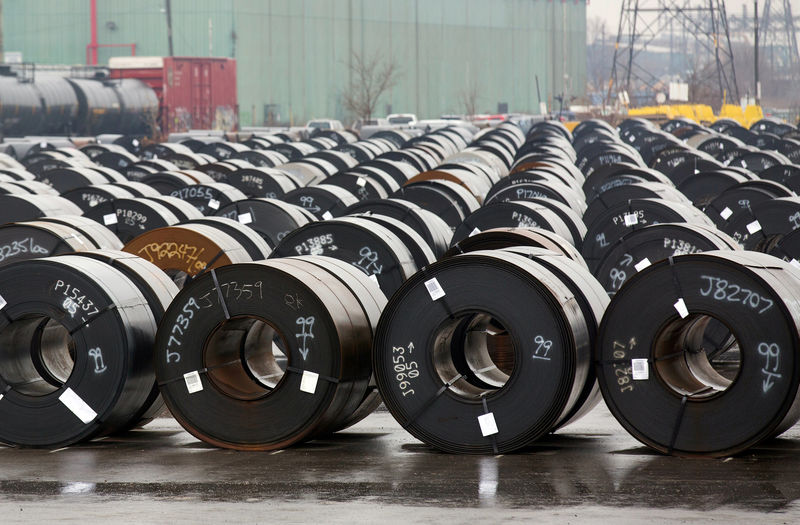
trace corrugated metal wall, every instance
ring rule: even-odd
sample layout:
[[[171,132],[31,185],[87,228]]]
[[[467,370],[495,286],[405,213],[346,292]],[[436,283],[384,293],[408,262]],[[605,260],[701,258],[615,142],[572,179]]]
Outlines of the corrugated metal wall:
[[[394,112],[416,112],[423,117],[464,112],[461,94],[471,83],[477,87],[477,111],[496,112],[498,102],[507,102],[510,111],[538,111],[536,80],[538,76],[543,100],[551,102],[554,95],[583,95],[586,81],[585,42],[585,0],[172,0],[174,49],[176,56],[230,56],[238,59],[240,120],[243,125],[261,124],[268,110],[296,123],[315,117],[347,118],[340,99],[348,83],[351,52],[367,56],[377,53],[400,67],[399,82],[380,103],[378,114],[383,114],[389,104]],[[89,0],[3,0],[3,27],[5,51],[22,51],[25,61],[49,64],[80,64],[85,62],[85,47],[89,40]],[[136,43],[138,55],[166,55],[167,45],[164,0],[98,0],[98,29],[100,44]],[[99,62],[106,63],[109,56],[129,53],[125,48],[102,48]]]

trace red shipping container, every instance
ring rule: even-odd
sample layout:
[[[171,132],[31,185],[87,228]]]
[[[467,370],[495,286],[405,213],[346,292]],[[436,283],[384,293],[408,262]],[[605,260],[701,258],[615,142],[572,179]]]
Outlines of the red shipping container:
[[[190,129],[214,129],[228,131],[238,129],[238,108],[235,59],[211,57],[114,57],[109,60],[110,78],[136,78],[148,84],[156,93],[160,101],[159,122],[163,134],[186,131]]]

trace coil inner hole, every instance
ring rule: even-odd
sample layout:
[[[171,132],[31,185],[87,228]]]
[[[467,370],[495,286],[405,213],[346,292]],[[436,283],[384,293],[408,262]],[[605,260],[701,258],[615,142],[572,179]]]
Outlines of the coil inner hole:
[[[515,349],[511,335],[500,320],[487,313],[468,312],[457,316],[440,327],[434,338],[434,348],[433,355],[434,367],[442,383],[448,383],[458,376],[463,376],[450,386],[450,390],[463,397],[470,398],[478,398],[497,391],[507,383],[515,368]]]
[[[738,341],[731,330],[721,321],[709,315],[693,314],[684,319],[675,320],[667,324],[660,332],[654,341],[655,370],[659,378],[674,392],[691,400],[702,400],[717,396],[725,392],[735,381],[738,376],[741,365],[741,357]]]
[[[265,320],[251,317],[234,317],[219,324],[207,341],[204,348],[204,362],[209,380],[219,390],[230,397],[243,400],[255,400],[265,396],[275,389],[282,380],[289,365],[289,354],[285,336],[274,326]]]
[[[56,320],[44,315],[30,315],[13,321],[0,332],[0,370],[3,378],[11,388],[22,394],[33,396],[42,396],[54,392],[64,385],[72,373],[75,361],[75,343],[66,327]]]

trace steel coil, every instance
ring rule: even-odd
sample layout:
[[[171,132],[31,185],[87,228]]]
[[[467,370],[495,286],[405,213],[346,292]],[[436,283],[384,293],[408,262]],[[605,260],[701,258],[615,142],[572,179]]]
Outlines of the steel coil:
[[[148,399],[154,380],[151,349],[156,327],[155,319],[138,287],[120,272],[98,261],[76,256],[61,256],[20,262],[0,268],[0,294],[3,298],[3,314],[0,318],[0,338],[4,351],[0,373],[0,416],[4,422],[0,430],[0,441],[13,445],[58,448],[125,428]]]
[[[193,277],[208,270],[235,263],[252,261],[252,258],[244,247],[232,236],[213,226],[202,224],[190,223],[151,230],[132,239],[125,244],[123,251],[136,255],[155,265],[173,278],[178,285],[182,286],[187,277]]]
[[[156,340],[156,371],[165,401],[178,422],[199,439],[218,446],[243,450],[269,450],[283,448],[342,427],[365,400],[370,380],[370,354],[372,326],[356,292],[343,282],[345,275],[333,276],[337,271],[304,261],[289,262],[270,260],[256,263],[233,265],[207,272],[181,291],[166,313]]]
[[[374,368],[380,392],[388,409],[407,431],[425,443],[448,452],[471,453],[504,453],[519,449],[552,430],[576,407],[589,377],[591,342],[586,320],[574,303],[573,294],[557,276],[542,266],[520,255],[487,251],[471,253],[441,260],[411,278],[388,302],[377,329],[373,351]],[[505,363],[496,363],[490,355],[488,338],[505,331],[509,335],[512,354],[505,350]]]
[[[274,249],[271,257],[276,258],[300,255],[326,255],[352,264],[367,275],[372,276],[386,295],[390,296],[403,282],[414,274],[417,270],[412,253],[399,237],[388,228],[367,219],[355,217],[342,217],[342,218],[308,224],[287,234]]]
[[[796,306],[800,291],[800,277],[792,266],[766,254],[728,251],[677,256],[651,265],[630,278],[613,297],[601,325],[598,337],[597,376],[607,405],[620,424],[638,440],[660,452],[688,456],[728,456],[742,451],[791,427],[800,415],[800,376],[797,372],[800,316]],[[707,344],[706,331],[711,324],[721,325],[731,334],[720,347]]]

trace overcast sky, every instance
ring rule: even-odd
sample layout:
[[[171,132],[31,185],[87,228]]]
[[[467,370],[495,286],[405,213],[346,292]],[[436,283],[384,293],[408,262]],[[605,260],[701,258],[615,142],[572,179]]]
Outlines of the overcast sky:
[[[594,17],[602,17],[609,25],[609,27],[618,27],[619,16],[622,3],[622,0],[588,0],[587,17],[590,19]],[[726,8],[728,15],[741,15],[743,3],[748,5],[748,13],[752,14],[753,0],[726,0]],[[800,15],[800,0],[791,0],[791,4],[794,16]],[[763,9],[765,1],[759,0],[759,9]],[[677,4],[681,5],[687,0],[680,0]],[[651,0],[647,4],[656,4],[657,2]]]

